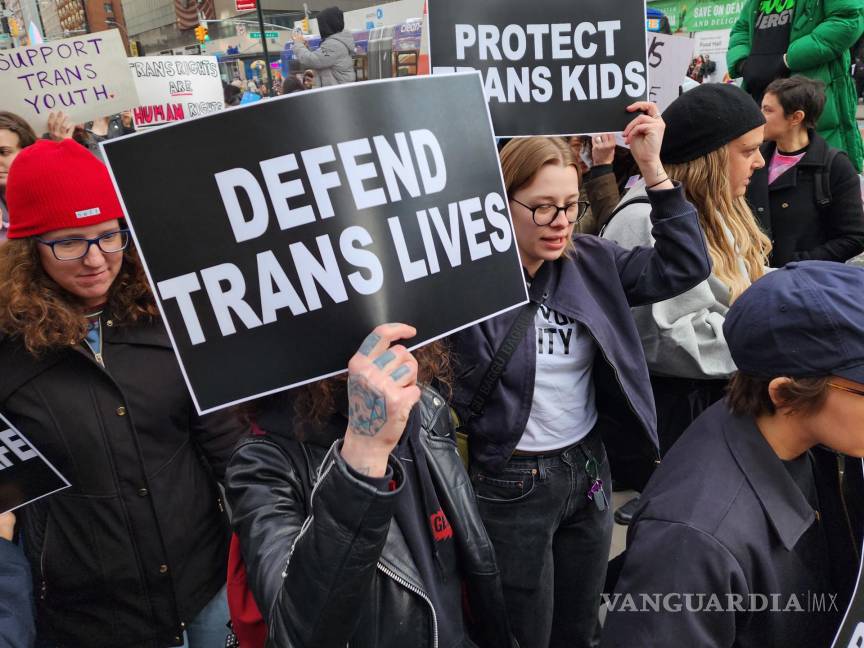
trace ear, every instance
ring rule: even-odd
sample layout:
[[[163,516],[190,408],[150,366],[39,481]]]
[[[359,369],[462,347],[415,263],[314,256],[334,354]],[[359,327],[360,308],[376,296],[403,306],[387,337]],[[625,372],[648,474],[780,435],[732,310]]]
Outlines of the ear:
[[[786,377],[779,377],[771,380],[768,387],[769,396],[776,410],[779,412],[785,408],[785,401],[782,395],[783,388],[792,382],[790,378]]]
[[[788,118],[792,126],[797,126],[801,124],[805,118],[805,112],[801,110],[797,110]]]

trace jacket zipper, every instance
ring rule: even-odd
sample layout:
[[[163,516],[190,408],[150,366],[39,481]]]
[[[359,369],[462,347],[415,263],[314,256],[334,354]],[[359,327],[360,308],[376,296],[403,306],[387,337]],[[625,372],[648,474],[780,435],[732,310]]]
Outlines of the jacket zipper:
[[[623,395],[628,407],[637,419],[641,421],[638,413],[632,405],[621,380],[616,366],[609,360],[605,351],[599,343],[593,333],[588,326],[583,323],[583,325],[588,332],[594,342],[595,346],[600,352],[603,357],[605,362],[611,367],[616,381]],[[654,464],[659,464],[661,460],[660,460],[659,451],[655,453]]]
[[[42,549],[40,553],[40,591],[39,596],[40,600],[44,602],[47,598],[47,579],[45,569],[45,558],[47,550],[47,545],[48,529],[50,522],[49,516],[46,515],[46,521]]]
[[[856,561],[860,563],[860,553],[856,541],[848,511],[844,490],[845,474],[845,458],[840,455],[836,455],[836,459],[838,478],[838,487],[840,496],[840,500],[844,515],[852,547],[856,557]]]
[[[432,613],[433,625],[433,648],[438,648],[438,637],[437,616],[433,605],[431,601],[425,593],[385,566],[379,561],[376,566],[386,575],[410,591],[421,597],[429,606]]]

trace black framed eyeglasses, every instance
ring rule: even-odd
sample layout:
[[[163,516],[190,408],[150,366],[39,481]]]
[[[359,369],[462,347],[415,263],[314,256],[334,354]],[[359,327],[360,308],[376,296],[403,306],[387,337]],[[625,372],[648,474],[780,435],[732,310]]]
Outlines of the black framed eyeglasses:
[[[510,200],[528,209],[532,214],[532,219],[537,226],[543,226],[551,224],[557,218],[559,213],[563,211],[569,223],[578,223],[585,215],[589,206],[589,202],[585,200],[581,200],[564,205],[560,207],[553,204],[541,204],[534,207],[531,207],[511,197]]]
[[[860,390],[835,383],[831,382],[827,382],[828,386],[860,396],[864,396],[864,390]]]
[[[124,229],[107,232],[92,239],[77,237],[47,241],[40,238],[36,239],[39,243],[50,247],[55,258],[61,261],[81,259],[88,254],[91,246],[95,245],[104,253],[110,254],[120,252],[126,249],[129,243],[129,231]]]

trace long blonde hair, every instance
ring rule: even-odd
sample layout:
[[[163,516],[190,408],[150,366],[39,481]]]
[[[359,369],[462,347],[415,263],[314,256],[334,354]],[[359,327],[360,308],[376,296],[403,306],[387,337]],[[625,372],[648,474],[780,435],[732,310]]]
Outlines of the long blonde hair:
[[[684,185],[687,198],[696,207],[700,224],[705,234],[713,266],[713,273],[731,288],[730,295],[732,302],[754,281],[762,276],[772,247],[769,239],[759,228],[744,197],[734,197],[731,191],[728,174],[728,150],[724,146],[690,162],[664,165],[667,174]],[[748,277],[742,276],[738,264],[738,257],[743,258]],[[724,226],[732,233],[733,242],[727,236]]]

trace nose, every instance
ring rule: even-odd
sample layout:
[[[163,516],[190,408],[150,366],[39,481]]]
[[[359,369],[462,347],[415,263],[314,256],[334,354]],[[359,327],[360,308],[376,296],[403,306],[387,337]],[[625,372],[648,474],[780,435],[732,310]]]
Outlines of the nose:
[[[761,153],[761,150],[757,150],[755,163],[754,164],[754,169],[760,169],[765,166],[765,162],[764,158]]]
[[[553,220],[549,225],[554,228],[558,229],[565,228],[571,224],[567,219],[565,210],[559,210]]]
[[[84,264],[89,267],[98,267],[104,264],[106,260],[104,254],[97,244],[91,244],[85,256],[82,260]]]

